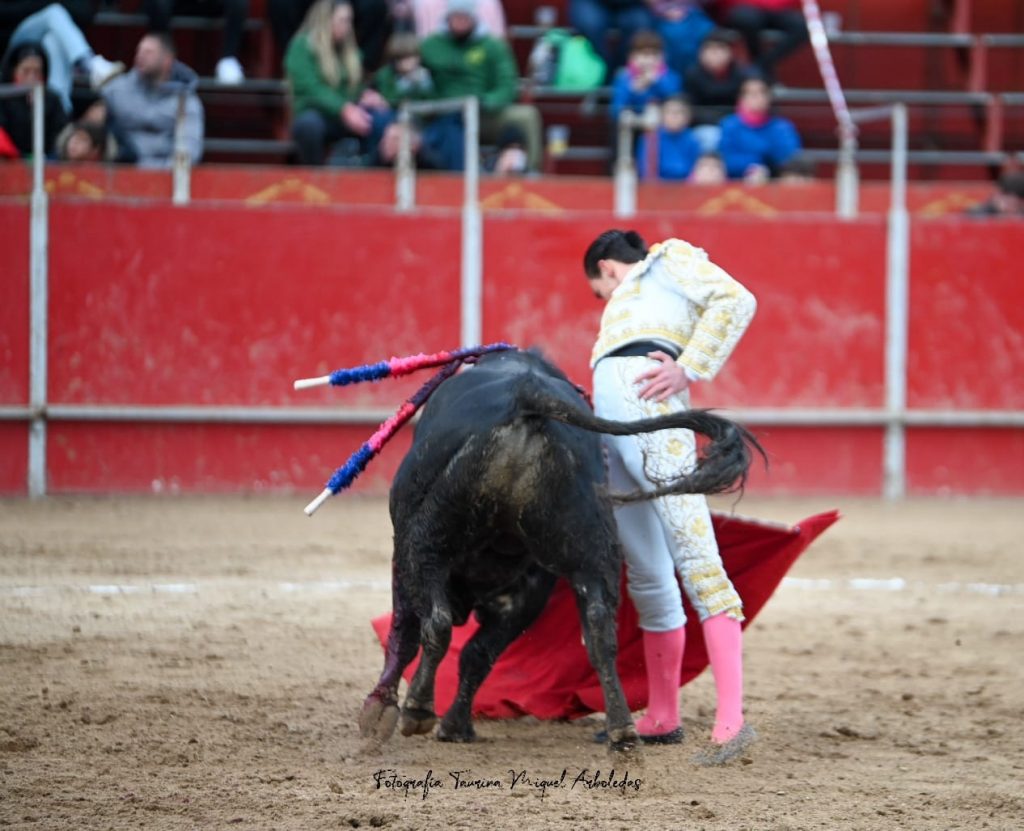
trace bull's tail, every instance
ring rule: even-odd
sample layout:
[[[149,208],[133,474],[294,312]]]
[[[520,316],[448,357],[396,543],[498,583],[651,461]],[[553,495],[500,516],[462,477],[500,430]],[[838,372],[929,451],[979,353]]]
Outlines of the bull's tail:
[[[573,406],[534,384],[527,384],[522,392],[528,414],[547,418],[589,431],[611,435],[632,435],[676,428],[689,429],[710,439],[699,455],[695,468],[670,482],[660,484],[653,490],[610,495],[613,501],[620,504],[647,500],[667,495],[699,493],[704,494],[723,493],[743,489],[752,459],[751,451],[755,450],[766,460],[764,449],[747,429],[735,422],[704,409],[696,409],[628,422],[610,420]]]

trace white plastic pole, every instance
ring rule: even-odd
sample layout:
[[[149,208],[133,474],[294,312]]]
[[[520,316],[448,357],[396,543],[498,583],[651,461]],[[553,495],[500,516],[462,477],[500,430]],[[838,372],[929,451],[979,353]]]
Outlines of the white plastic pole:
[[[329,488],[325,489],[313,500],[304,508],[304,513],[308,516],[312,516],[325,501],[332,495],[332,491]]]
[[[46,495],[46,436],[48,309],[48,199],[44,184],[45,149],[44,144],[44,86],[38,85],[32,90],[33,120],[33,183],[31,199],[30,240],[30,379],[29,400],[32,417],[29,428],[28,465],[28,490],[30,497],[37,498]]]
[[[836,215],[842,219],[855,219],[859,212],[859,174],[855,155],[857,147],[857,139],[852,135],[842,137],[840,145],[840,153],[836,171]]]
[[[403,105],[399,110],[398,121],[400,130],[398,156],[396,162],[396,210],[400,212],[410,212],[415,206],[415,193],[416,189],[415,168],[411,145],[411,115],[407,105]]]
[[[884,496],[890,500],[904,497],[906,490],[905,457],[905,431],[909,313],[909,220],[906,202],[907,154],[907,112],[905,104],[895,104],[892,110],[891,200],[888,220],[886,292],[886,338],[885,371],[886,407],[889,419],[886,429],[884,445]]]
[[[183,90],[179,93],[174,135],[172,185],[172,204],[177,205],[187,205],[190,201],[190,184],[191,162],[185,143],[185,117],[187,102],[187,92]]]
[[[483,233],[479,194],[479,102],[474,96],[465,100],[463,109],[465,144],[464,201],[462,215],[461,311],[460,334],[462,347],[474,346],[482,343],[482,273]]]
[[[314,387],[330,385],[331,376],[329,375],[302,379],[295,380],[292,387],[296,390],[301,390]]]
[[[620,218],[630,218],[636,214],[637,204],[637,173],[632,153],[632,143],[634,120],[634,114],[628,109],[620,114],[614,178],[614,215]]]

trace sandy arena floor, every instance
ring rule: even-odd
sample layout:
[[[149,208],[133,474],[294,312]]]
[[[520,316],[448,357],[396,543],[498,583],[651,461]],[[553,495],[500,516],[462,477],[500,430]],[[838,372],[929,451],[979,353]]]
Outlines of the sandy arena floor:
[[[626,765],[589,741],[597,723],[483,722],[476,745],[444,745],[431,738],[394,739],[380,751],[364,749],[355,724],[359,706],[381,670],[381,652],[367,621],[389,607],[390,528],[383,500],[335,499],[312,520],[302,514],[303,499],[240,498],[94,499],[0,502],[0,827],[41,829],[450,829],[653,829],[785,831],[800,829],[1024,829],[1024,503],[1009,501],[910,502],[900,507],[857,500],[743,501],[741,513],[791,521],[838,504],[846,516],[807,552],[751,629],[746,640],[748,716],[763,736],[746,758],[726,769],[697,769],[689,759],[709,726],[714,697],[709,672],[681,692],[689,740],[682,747],[650,748]],[[405,793],[376,783],[423,779],[430,772],[438,785]],[[608,780],[611,770],[627,787],[568,787],[575,778]],[[463,778],[497,780],[491,789],[454,788],[457,771]],[[565,771],[565,787],[543,791],[535,784]]]

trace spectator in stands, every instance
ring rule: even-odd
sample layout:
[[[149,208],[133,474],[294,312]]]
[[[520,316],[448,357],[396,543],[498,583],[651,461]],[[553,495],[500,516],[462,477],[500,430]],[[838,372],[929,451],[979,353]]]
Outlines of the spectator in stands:
[[[655,141],[651,142],[647,134],[641,134],[637,143],[636,154],[638,175],[642,179],[658,179],[668,181],[682,181],[689,177],[702,151],[701,145],[690,128],[691,112],[688,100],[680,95],[667,99],[661,107],[661,122],[654,134]],[[656,158],[656,171],[653,166]]]
[[[22,95],[0,98],[0,147],[5,148],[0,153],[9,157],[28,156],[32,155],[32,92]],[[48,69],[46,53],[41,44],[23,43],[9,50],[0,67],[0,82],[5,84],[34,85],[46,83]],[[51,155],[54,150],[55,139],[67,122],[67,115],[57,94],[47,86],[45,90],[43,147],[45,155]]]
[[[700,47],[697,63],[690,67],[684,78],[684,86],[693,106],[693,129],[705,150],[712,151],[717,149],[720,137],[719,121],[734,111],[742,82],[745,75],[735,58],[730,37],[722,30],[715,30],[706,37]]]
[[[12,33],[24,19],[52,4],[55,0],[0,0],[0,54],[6,53]],[[69,12],[77,28],[82,31],[86,30],[93,20],[96,10],[95,0],[61,0],[60,4]]]
[[[714,30],[714,24],[703,10],[704,0],[649,0],[656,30],[661,36],[664,43],[666,59],[669,66],[682,77],[695,62],[701,45],[708,34]]]
[[[613,77],[615,72],[626,63],[628,46],[637,32],[652,28],[654,24],[651,12],[645,0],[569,0],[569,19],[571,26],[589,40],[607,67],[609,78]],[[614,49],[610,49],[608,43],[608,32],[613,29],[617,32]]]
[[[688,181],[693,184],[704,185],[719,185],[725,183],[727,179],[724,163],[720,154],[716,152],[705,152],[697,159]]]
[[[787,119],[771,114],[771,90],[762,78],[753,77],[743,81],[735,114],[726,117],[721,123],[720,149],[729,177],[757,184],[776,174],[784,164],[801,150],[801,141],[793,123]]]
[[[136,163],[138,159],[133,145],[114,119],[110,118],[102,98],[89,107],[77,121],[67,125],[56,140],[56,154],[62,161],[100,161],[126,163]]]
[[[431,73],[422,65],[419,39],[411,32],[393,34],[386,49],[387,63],[374,75],[373,86],[391,107],[397,109],[402,102],[436,98],[436,92]],[[432,169],[458,170],[464,167],[464,140],[461,119],[456,113],[430,117],[413,117],[412,142],[418,167]],[[397,155],[399,129],[397,125],[388,125],[381,143],[380,161],[389,165]]]
[[[107,134],[102,125],[83,121],[79,121],[68,125],[57,138],[56,145],[57,157],[64,161],[79,162],[96,162],[104,160],[107,152]]]
[[[119,126],[136,152],[138,166],[150,168],[170,168],[174,162],[176,124],[180,113],[183,120],[183,148],[193,164],[201,159],[204,133],[204,111],[196,93],[197,75],[191,68],[177,60],[173,43],[167,33],[151,33],[142,37],[137,47],[132,71],[114,79],[102,88],[101,93],[109,118]]]
[[[798,153],[787,160],[779,169],[777,178],[781,184],[798,185],[811,183],[815,181],[815,166],[813,161],[802,154]]]
[[[216,65],[215,74],[217,81],[223,84],[240,84],[244,79],[244,72],[239,57],[244,28],[248,13],[248,0],[144,0],[143,5],[148,18],[150,31],[169,34],[172,14],[177,13],[186,15],[207,16],[224,15],[224,33],[221,57]]]
[[[650,103],[659,104],[670,97],[682,93],[682,83],[678,74],[666,65],[662,38],[651,30],[642,30],[634,35],[630,45],[628,63],[616,73],[612,88],[611,114],[614,124],[618,122],[623,111],[628,109],[640,115]]]
[[[443,30],[447,24],[447,0],[405,0],[411,11],[413,28],[421,39]],[[499,38],[507,38],[507,29],[505,15],[500,0],[476,0],[477,32]]]
[[[738,30],[744,38],[750,59],[758,67],[761,74],[768,80],[773,78],[776,64],[808,41],[809,37],[805,21],[801,11],[801,0],[720,0],[723,24],[729,28]],[[766,29],[779,32],[778,40],[768,49],[762,43],[762,34]]]
[[[58,94],[65,112],[71,113],[71,91],[75,75],[80,74],[88,78],[93,88],[97,89],[126,68],[122,62],[110,62],[102,56],[94,53],[83,34],[67,10],[59,4],[52,3],[25,18],[16,27],[10,37],[9,49],[27,43],[40,44],[45,51],[48,65],[47,86]]]
[[[353,27],[353,8],[346,0],[317,0],[310,8],[305,20],[288,47],[284,60],[286,76],[290,85],[294,118],[292,129],[300,164],[316,165],[323,164],[328,146],[346,138],[357,139],[363,156],[370,159],[377,151],[379,142],[390,119],[387,103],[379,93],[364,87],[362,65]]]
[[[999,178],[996,191],[991,198],[980,204],[973,206],[966,211],[968,216],[977,217],[1011,217],[1020,218],[1024,217],[1024,170],[1005,173]]]
[[[387,41],[392,31],[391,6],[388,0],[349,0],[353,13],[355,39],[360,47],[363,66],[366,71],[373,71],[381,65]],[[282,52],[286,51],[294,36],[299,29],[315,0],[268,0],[267,13],[274,39]],[[401,31],[411,31],[411,26]]]
[[[480,136],[483,142],[494,142],[506,126],[518,127],[526,138],[528,162],[531,172],[539,169],[541,157],[541,124],[539,112],[534,106],[515,103],[518,95],[518,71],[512,51],[506,41],[477,31],[477,10],[475,0],[448,0],[447,29],[425,39],[421,45],[422,62],[432,74],[439,98],[451,98],[471,95],[478,98],[480,106]]]
[[[375,73],[373,80],[374,87],[392,107],[397,107],[402,101],[413,100],[424,100],[436,97],[436,92],[431,73],[422,63],[419,38],[413,33],[399,33],[392,36],[388,42],[385,65]]]
[[[504,129],[497,139],[496,148],[493,156],[485,160],[484,169],[488,172],[498,177],[504,177],[521,175],[528,172],[528,166],[525,137],[521,131],[513,125]]]

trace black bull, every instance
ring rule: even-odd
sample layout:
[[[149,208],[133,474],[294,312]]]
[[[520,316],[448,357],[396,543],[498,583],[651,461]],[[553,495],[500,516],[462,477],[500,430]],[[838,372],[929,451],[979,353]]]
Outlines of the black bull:
[[[575,593],[588,654],[603,689],[611,747],[622,750],[635,746],[637,736],[615,667],[617,644],[615,627],[622,557],[612,510],[613,503],[672,493],[713,493],[733,489],[744,481],[755,442],[740,425],[698,409],[627,423],[596,418],[567,377],[537,355],[523,352],[505,352],[483,357],[475,367],[444,382],[425,407],[412,444],[391,488],[390,510],[394,528],[393,611],[383,673],[364,704],[359,723],[364,736],[387,739],[397,723],[405,736],[432,731],[435,724],[434,685],[436,671],[448,648],[452,629],[475,611],[480,627],[461,653],[457,696],[441,721],[437,738],[446,741],[473,741],[471,710],[474,695],[503,650],[539,616],[559,575],[568,579]],[[609,494],[599,433],[626,435],[671,428],[689,428],[710,438],[695,470],[649,493]],[[399,678],[422,645],[422,657],[400,712],[396,703]]]

